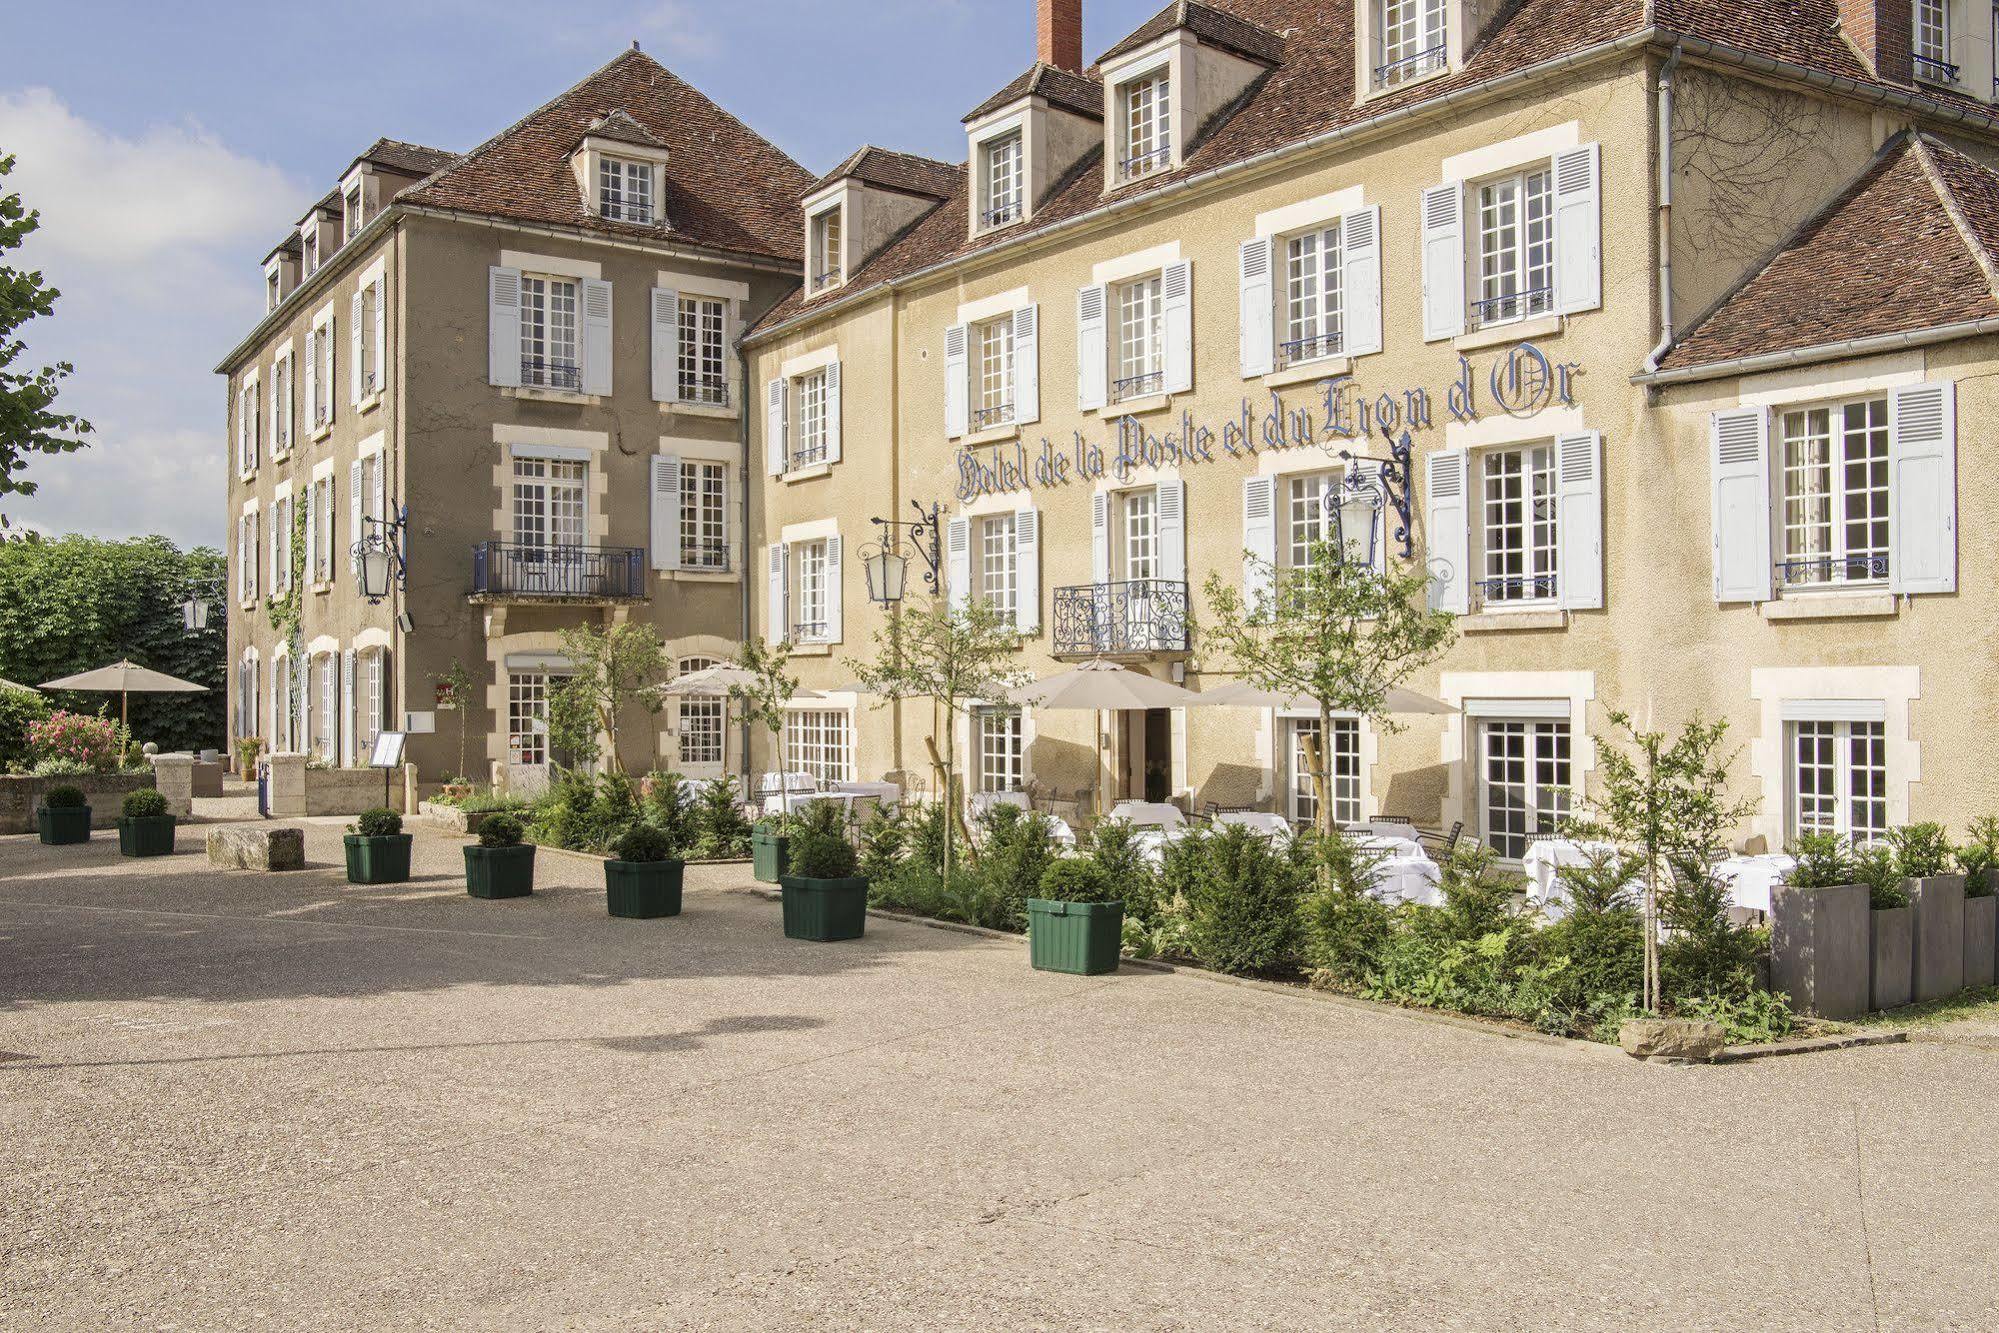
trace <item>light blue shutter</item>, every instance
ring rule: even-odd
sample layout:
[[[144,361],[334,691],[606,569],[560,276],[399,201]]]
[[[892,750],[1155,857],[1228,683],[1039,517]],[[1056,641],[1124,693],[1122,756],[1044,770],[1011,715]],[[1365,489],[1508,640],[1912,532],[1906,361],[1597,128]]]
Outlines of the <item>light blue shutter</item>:
[[[956,439],[968,433],[969,372],[968,367],[968,326],[954,323],[945,330],[944,371],[946,378],[944,397],[945,422],[947,438]]]
[[[1106,327],[1106,289],[1099,284],[1080,288],[1077,297],[1077,362],[1079,411],[1101,409],[1106,403],[1108,358]]]
[[[767,616],[768,641],[773,644],[785,641],[789,638],[787,595],[788,588],[787,567],[787,549],[781,542],[768,547],[767,590],[768,607]]]
[[[1890,569],[1890,590],[1907,594],[1955,592],[1957,584],[1954,382],[1944,381],[1897,390],[1890,399],[1890,527],[1893,538]]]
[[[1187,550],[1185,516],[1185,482],[1180,480],[1168,480],[1157,484],[1157,510],[1159,530],[1160,572],[1162,579],[1171,582],[1185,582],[1187,578]]]
[[[365,537],[363,464],[357,460],[349,466],[349,566],[358,575],[360,565],[359,548]]]
[[[341,762],[343,767],[354,767],[357,759],[358,723],[358,696],[356,690],[356,659],[354,650],[349,648],[342,651],[341,662],[342,695],[336,705],[336,711],[339,721]]]
[[[360,289],[351,296],[349,339],[350,344],[349,393],[350,405],[358,407],[363,395],[362,376],[364,327],[363,294]]]
[[[787,443],[786,434],[787,384],[783,378],[769,380],[767,385],[766,442],[767,472],[774,477],[784,475],[787,463]]]
[[[1191,392],[1194,378],[1191,306],[1191,260],[1166,265],[1162,273],[1163,389],[1168,394]]]
[[[842,369],[840,361],[834,361],[825,369],[825,415],[826,460],[830,464],[840,462],[842,457]]]
[[[1092,495],[1092,582],[1098,584],[1104,584],[1110,581],[1109,507],[1109,493],[1099,490]]]
[[[1767,446],[1767,417],[1763,407],[1713,413],[1711,421],[1713,592],[1717,603],[1769,601],[1772,594],[1772,565],[1770,475]]]
[[[1244,479],[1243,492],[1244,598],[1251,613],[1271,596],[1276,558],[1275,478],[1252,475]]]
[[[1025,425],[1039,421],[1038,304],[1028,304],[1017,310],[1014,316],[1013,391],[1015,424]]]
[[[651,461],[651,512],[650,531],[652,568],[656,570],[678,570],[681,566],[682,535],[681,528],[681,467],[679,455],[655,455]]]
[[[679,295],[676,290],[653,288],[651,292],[651,362],[652,396],[656,402],[669,403],[678,402]]]
[[[1246,379],[1268,374],[1273,370],[1275,348],[1272,261],[1273,241],[1262,237],[1240,243],[1239,256],[1239,359],[1241,376]]]
[[[1040,546],[1038,532],[1038,510],[1029,505],[1016,510],[1015,519],[1016,602],[1015,629],[1022,635],[1038,635],[1040,628]]]
[[[968,604],[971,587],[971,569],[969,543],[970,520],[962,515],[946,520],[946,578],[948,605],[951,610],[961,610]]]
[[[1603,606],[1604,594],[1602,457],[1600,433],[1588,432],[1557,437],[1554,443],[1557,459],[1559,594],[1563,606],[1572,609],[1598,609]]]
[[[826,588],[827,642],[838,643],[843,641],[844,633],[843,604],[843,542],[837,533],[826,540]]]

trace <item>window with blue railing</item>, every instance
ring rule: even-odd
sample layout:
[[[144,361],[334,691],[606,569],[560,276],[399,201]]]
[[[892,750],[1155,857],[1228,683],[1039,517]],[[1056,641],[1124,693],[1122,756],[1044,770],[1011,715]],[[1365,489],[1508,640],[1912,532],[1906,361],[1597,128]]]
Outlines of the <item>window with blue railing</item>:
[[[1120,85],[1118,92],[1120,110],[1115,178],[1120,182],[1137,179],[1170,169],[1173,157],[1171,122],[1171,81],[1167,70],[1160,69]]]
[[[1161,273],[1153,273],[1116,288],[1116,374],[1110,387],[1111,402],[1122,402],[1162,392],[1164,385],[1164,335]]]
[[[520,327],[522,368],[521,381],[523,386],[578,391],[582,388],[578,330],[578,285],[576,280],[549,276],[522,275],[521,282]]]
[[[1473,191],[1476,208],[1476,246],[1469,325],[1475,329],[1549,313],[1555,308],[1555,252],[1552,175],[1545,163],[1526,170],[1478,182]]]
[[[812,215],[808,224],[808,286],[810,291],[817,292],[839,285],[844,279],[843,222],[842,205],[837,203]]]
[[[1503,609],[1554,603],[1560,595],[1558,512],[1554,450],[1550,444],[1488,450],[1480,455],[1482,576],[1474,585],[1474,609]]]
[[[981,225],[987,229],[1007,226],[1024,216],[1024,177],[1023,138],[1018,130],[987,141],[980,146],[983,162]]]
[[[1948,5],[1947,0],[1913,0],[1911,57],[1915,78],[1936,83],[1956,83],[1960,67],[1951,61]]]
[[[1775,570],[1779,588],[1884,583],[1890,574],[1889,413],[1885,396],[1786,410],[1779,420],[1778,461],[1782,551]]]
[[[1373,17],[1376,25],[1378,63],[1373,68],[1372,86],[1378,90],[1394,87],[1440,71],[1448,67],[1445,0],[1377,0]]]
[[[1278,348],[1279,369],[1339,355],[1344,349],[1343,259],[1340,222],[1289,237],[1285,243],[1285,335]]]

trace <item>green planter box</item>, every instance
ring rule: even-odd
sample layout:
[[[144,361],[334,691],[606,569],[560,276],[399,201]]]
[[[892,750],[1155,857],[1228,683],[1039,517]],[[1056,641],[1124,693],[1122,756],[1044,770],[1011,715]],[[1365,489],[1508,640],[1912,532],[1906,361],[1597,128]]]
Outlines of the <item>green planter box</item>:
[[[645,919],[678,916],[682,909],[684,860],[637,863],[607,861],[604,867],[609,915],[620,918]]]
[[[120,855],[127,857],[143,857],[169,855],[175,851],[176,818],[171,815],[152,817],[121,817],[118,823]]]
[[[84,807],[51,809],[43,806],[37,810],[39,841],[46,845],[69,845],[90,841],[92,813],[90,806]]]
[[[818,942],[827,942],[859,938],[864,934],[867,899],[867,880],[863,877],[820,879],[786,875],[780,878],[784,935],[788,938]]]
[[[348,882],[355,884],[386,884],[406,882],[409,878],[413,835],[407,834],[372,836],[345,834],[344,841]]]
[[[1029,919],[1031,965],[1036,969],[1080,975],[1098,975],[1116,971],[1120,962],[1123,913],[1123,902],[1097,903],[1076,903],[1030,898],[1026,903]]]
[[[506,847],[487,847],[474,844],[464,847],[467,888],[471,896],[489,899],[498,899],[525,896],[532,894],[535,846],[528,844]]]
[[[751,842],[754,880],[767,883],[779,883],[787,867],[789,837],[765,831],[759,828],[752,831]]]

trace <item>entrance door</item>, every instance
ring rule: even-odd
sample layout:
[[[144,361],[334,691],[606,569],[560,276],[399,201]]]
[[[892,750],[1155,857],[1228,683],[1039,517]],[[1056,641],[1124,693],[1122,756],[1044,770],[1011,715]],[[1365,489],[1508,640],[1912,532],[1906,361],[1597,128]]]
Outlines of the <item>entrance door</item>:
[[[1171,713],[1165,709],[1151,709],[1143,713],[1143,731],[1140,757],[1143,784],[1142,789],[1143,799],[1148,802],[1163,803],[1169,799],[1171,783]]]

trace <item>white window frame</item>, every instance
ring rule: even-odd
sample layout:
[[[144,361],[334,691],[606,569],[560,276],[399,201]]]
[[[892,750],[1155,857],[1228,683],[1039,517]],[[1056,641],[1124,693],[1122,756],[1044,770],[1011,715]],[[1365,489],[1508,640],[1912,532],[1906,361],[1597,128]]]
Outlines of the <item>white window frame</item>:
[[[272,461],[281,461],[290,455],[294,442],[295,412],[295,352],[288,346],[274,359],[272,371],[274,418],[272,425]]]
[[[1912,0],[1911,27],[1911,53],[1914,76],[1919,80],[1947,85],[1957,82],[1958,66],[1951,61],[1950,0]]]
[[[1885,721],[1799,720],[1784,723],[1784,764],[1786,796],[1787,837],[1793,839],[1805,832],[1831,832],[1857,844],[1878,840],[1887,833],[1890,782],[1887,729]],[[1828,789],[1807,793],[1804,779],[1807,768],[1820,772]],[[1863,774],[1871,776],[1874,786],[1872,793],[1857,789]],[[1806,742],[1823,747],[1807,765]],[[1864,762],[1855,762],[1862,746],[1872,747]],[[1816,811],[1807,810],[1808,800],[1820,808]]]
[[[1475,722],[1477,794],[1480,837],[1502,860],[1516,864],[1525,853],[1530,837],[1555,832],[1572,805],[1576,776],[1576,727],[1566,718],[1479,717]],[[1522,830],[1501,832],[1497,827],[1495,797],[1502,790],[1519,792]],[[1519,757],[1493,755],[1495,734],[1520,737]],[[1519,763],[1518,778],[1494,781],[1495,762]],[[1558,782],[1544,781],[1541,764],[1560,762],[1566,777]],[[1542,756],[1544,738],[1550,749],[1561,751],[1559,760]]]
[[[1321,757],[1328,767],[1328,785],[1335,827],[1346,827],[1363,820],[1362,746],[1361,725],[1356,717],[1336,716],[1332,719],[1335,732],[1333,744],[1321,747]],[[1320,733],[1319,718],[1292,715],[1279,717],[1283,753],[1283,798],[1286,817],[1301,828],[1316,825],[1317,803],[1304,743],[1306,737]]]
[[[1020,584],[1018,533],[1018,510],[1004,510],[973,518],[978,566],[977,585],[979,596],[988,602],[996,616],[1010,624],[1018,624]]]
[[[1018,417],[1014,322],[1015,312],[1010,311],[977,323],[969,329],[968,366],[971,408],[968,428],[974,433],[1011,426]]]
[[[1772,412],[1771,452],[1773,519],[1777,580],[1781,592],[1887,586],[1893,566],[1890,400],[1886,394],[1865,394],[1855,397],[1775,407]],[[1793,462],[1792,444],[1812,441],[1811,415],[1825,412],[1824,463]],[[1799,515],[1814,496],[1806,491],[1793,498],[1792,485],[1816,469],[1824,483],[1822,521]],[[1855,547],[1851,505],[1864,494],[1875,507],[1860,523],[1875,529],[1879,542]],[[1871,456],[1864,464],[1869,475],[1867,486],[1852,487],[1854,465],[1848,451],[1856,438],[1865,439]],[[1793,550],[1793,536],[1817,530],[1825,549],[1808,549],[1818,542],[1807,539],[1805,549]],[[1857,408],[1869,415],[1857,431],[1847,418]],[[1799,435],[1791,434],[1794,421],[1805,423]]]
[[[583,279],[567,275],[523,272],[520,279],[519,325],[522,386],[546,391],[582,393],[584,372]],[[566,345],[568,357],[561,355]]]
[[[677,392],[680,402],[725,408],[729,403],[725,334],[728,302],[718,297],[682,293],[679,298],[675,360]]]
[[[678,530],[681,544],[680,570],[722,574],[731,568],[727,522],[727,463],[683,456],[680,463],[680,477]]]
[[[238,471],[240,476],[247,478],[256,471],[263,451],[263,409],[262,388],[259,374],[253,371],[245,376],[239,387],[238,400]]]
[[[719,771],[727,765],[727,699],[723,696],[690,696],[680,696],[677,701],[676,756],[681,771]],[[686,675],[718,665],[720,659],[704,656],[691,656],[680,659],[677,665],[678,675]],[[690,753],[689,736],[699,738],[699,748]]]
[[[1277,363],[1278,370],[1340,355],[1346,351],[1343,228],[1345,219],[1336,217],[1322,224],[1279,238],[1284,275],[1282,336],[1279,340]]]
[[[1373,0],[1374,46],[1378,60],[1372,71],[1371,86],[1377,91],[1403,85],[1442,71],[1448,67],[1447,7],[1444,0]]]
[[[991,230],[1011,225],[1025,217],[1025,136],[1023,128],[1015,128],[986,138],[979,146],[983,206],[980,215],[981,230]]]
[[[334,310],[330,304],[315,317],[312,328],[313,371],[310,400],[306,406],[311,435],[316,438],[331,431],[336,411],[332,380],[336,369]]]
[[[373,748],[383,729],[386,664],[386,649],[377,647],[362,652],[363,698],[360,705],[361,727],[361,742],[365,753],[372,755]]]
[[[314,685],[316,696],[311,705],[317,725],[312,728],[313,753],[330,766],[338,762],[339,716],[339,653],[326,651],[309,659],[315,665],[309,677]]]
[[[508,670],[507,727],[508,762],[513,767],[546,768],[550,760],[548,709],[554,683],[548,672],[536,670]]]
[[[1153,396],[1165,391],[1165,363],[1164,270],[1160,269],[1118,283],[1110,289],[1111,316],[1114,320],[1111,350],[1115,372],[1111,377],[1107,399],[1115,403]]]
[[[1163,577],[1163,549],[1158,488],[1149,486],[1119,491],[1113,498],[1116,523],[1116,581],[1127,582],[1152,581]]]
[[[335,478],[330,472],[312,479],[311,522],[314,530],[311,543],[313,559],[312,581],[315,586],[331,583],[335,569]]]
[[[1555,442],[1544,440],[1488,448],[1473,455],[1478,497],[1479,578],[1474,582],[1473,610],[1502,608],[1510,611],[1562,606],[1560,508]],[[1511,463],[1511,471],[1499,470]]]
[[[600,217],[642,225],[652,225],[656,219],[656,193],[657,170],[653,163],[608,155],[598,155],[597,197]]]
[[[831,590],[830,538],[815,538],[791,543],[789,560],[792,584],[789,600],[792,614],[790,641],[800,644],[827,643],[831,638]]]
[[[1170,65],[1163,63],[1127,77],[1116,85],[1115,179],[1118,184],[1140,180],[1172,169],[1176,157],[1173,136],[1173,85]]]
[[[795,375],[790,382],[790,396],[795,418],[791,430],[791,447],[787,460],[787,471],[794,471],[830,462],[831,428],[830,366],[820,366]]]
[[[1026,778],[1025,754],[1026,750],[1025,717],[1019,708],[989,706],[975,709],[972,716],[972,736],[975,754],[975,790],[980,793],[1025,791]]]
[[[1465,183],[1467,238],[1467,328],[1475,331],[1554,313],[1559,305],[1554,161],[1545,159]]]
[[[588,461],[517,454],[513,459],[511,501],[512,541],[518,547],[543,551],[581,547],[589,544],[589,506],[590,474]]]
[[[837,287],[845,281],[844,258],[844,202],[834,202],[810,214],[808,218],[808,272],[806,276],[809,291],[815,293]]]
[[[852,780],[854,739],[852,717],[847,709],[793,709],[786,714],[783,738],[784,772],[809,774],[821,785]]]

